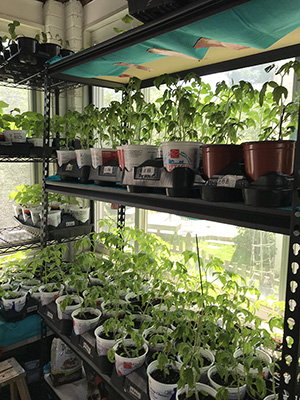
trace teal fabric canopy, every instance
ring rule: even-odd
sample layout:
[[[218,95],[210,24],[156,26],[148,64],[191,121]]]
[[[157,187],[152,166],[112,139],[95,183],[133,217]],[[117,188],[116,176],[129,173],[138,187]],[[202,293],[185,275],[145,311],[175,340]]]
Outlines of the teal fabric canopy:
[[[86,78],[93,78],[101,76],[117,77],[125,73],[128,68],[134,64],[142,69],[144,64],[170,56],[190,57],[201,61],[205,56],[210,46],[232,47],[236,45],[259,49],[266,49],[285,36],[300,26],[300,0],[287,0],[283,1],[273,0],[254,0],[231,9],[140,43],[131,46],[127,48],[75,67],[64,71],[65,74]],[[52,63],[58,61],[53,58]]]

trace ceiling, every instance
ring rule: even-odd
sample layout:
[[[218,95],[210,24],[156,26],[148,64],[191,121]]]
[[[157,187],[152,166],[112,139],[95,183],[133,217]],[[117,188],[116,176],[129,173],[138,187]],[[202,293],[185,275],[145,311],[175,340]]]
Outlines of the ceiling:
[[[94,0],[79,0],[83,6],[91,2],[92,1]],[[58,1],[62,3],[66,3],[70,0],[55,0]],[[47,1],[45,0],[37,0],[40,1],[44,3]]]

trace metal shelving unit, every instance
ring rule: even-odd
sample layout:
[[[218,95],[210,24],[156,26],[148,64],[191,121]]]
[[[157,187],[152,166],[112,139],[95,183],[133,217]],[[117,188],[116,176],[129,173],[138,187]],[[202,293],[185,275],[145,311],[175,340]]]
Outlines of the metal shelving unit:
[[[187,198],[169,197],[162,194],[144,193],[129,193],[123,187],[115,188],[111,188],[85,184],[52,181],[46,179],[46,191],[69,195],[79,197],[137,207],[157,211],[170,213],[193,218],[209,220],[251,228],[275,232],[288,235],[290,227],[291,210],[287,208],[276,209],[268,208],[255,208],[237,203],[228,203],[220,202],[216,203],[204,201],[196,198]]]

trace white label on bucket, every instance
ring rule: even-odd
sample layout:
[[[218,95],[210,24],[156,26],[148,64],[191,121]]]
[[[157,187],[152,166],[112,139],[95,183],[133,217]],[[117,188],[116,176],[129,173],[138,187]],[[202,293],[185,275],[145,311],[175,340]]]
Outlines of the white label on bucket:
[[[243,179],[243,176],[233,175],[225,175],[220,177],[219,177],[217,181],[217,186],[222,187],[228,187],[233,188],[236,186],[236,182],[241,179]]]
[[[146,167],[142,167],[141,173],[142,177],[147,176],[154,176],[155,174],[155,167],[151,166],[144,166]]]
[[[73,165],[71,164],[67,164],[66,169],[64,170],[68,171],[72,171],[73,167]]]
[[[113,167],[111,166],[105,166],[103,169],[103,173],[106,174],[112,174],[113,172]]]

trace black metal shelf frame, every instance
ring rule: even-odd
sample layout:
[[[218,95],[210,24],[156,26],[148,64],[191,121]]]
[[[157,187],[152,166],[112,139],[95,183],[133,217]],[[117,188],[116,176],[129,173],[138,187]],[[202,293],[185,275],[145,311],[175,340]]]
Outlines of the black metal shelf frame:
[[[290,215],[291,213],[289,209],[278,209],[256,208],[237,203],[212,203],[198,199],[188,198],[168,197],[164,195],[148,193],[147,194],[137,193],[130,193],[121,188],[111,188],[73,183],[59,182],[48,180],[45,187],[47,192],[52,192],[91,199],[98,201],[102,201],[114,203],[157,211],[176,214],[187,217],[209,220],[251,228],[275,232],[283,234],[289,234],[290,222]]]
[[[299,126],[296,146],[295,179],[292,209],[271,209],[248,207],[242,204],[210,203],[196,199],[174,198],[153,194],[128,193],[124,190],[108,188],[101,188],[89,185],[84,186],[72,184],[45,181],[45,191],[65,194],[137,207],[166,212],[199,219],[204,219],[285,234],[290,236],[290,244],[286,290],[286,304],[281,372],[281,381],[279,399],[283,400],[284,389],[288,391],[290,400],[298,400],[300,392],[300,320],[297,316],[300,311],[300,252],[298,251],[300,244],[300,200],[297,190],[300,186],[300,141]],[[121,35],[92,47],[50,66],[48,72],[51,78],[97,86],[114,87],[122,85],[117,83],[95,79],[78,78],[62,73],[67,70],[119,50],[185,25],[241,4],[246,1],[202,0],[188,5],[183,8],[133,30],[128,31]],[[295,45],[269,51],[264,51],[254,55],[197,68],[192,70],[200,75],[230,70],[296,56],[300,56],[300,45]],[[142,88],[153,85],[153,78],[142,82]],[[184,77],[189,71],[183,71],[178,74]]]

